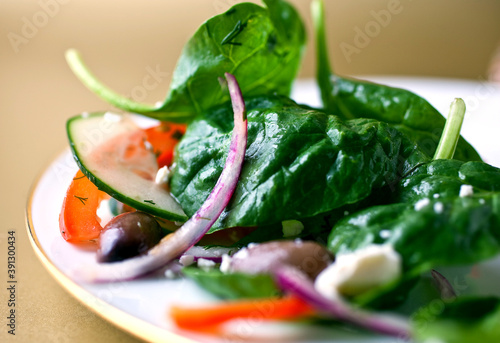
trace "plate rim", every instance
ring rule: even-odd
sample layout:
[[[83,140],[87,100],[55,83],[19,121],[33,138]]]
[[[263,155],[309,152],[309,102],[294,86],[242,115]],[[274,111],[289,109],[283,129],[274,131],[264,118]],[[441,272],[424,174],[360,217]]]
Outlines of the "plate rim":
[[[28,194],[28,199],[25,208],[25,224],[29,240],[36,256],[45,268],[61,287],[74,298],[98,316],[122,330],[140,339],[155,342],[162,342],[197,343],[197,342],[180,335],[159,327],[142,319],[136,317],[104,301],[87,290],[62,272],[50,259],[38,240],[33,221],[32,210],[34,196],[40,184],[41,180],[47,173],[50,167],[59,159],[69,152],[65,148],[64,151],[56,155],[37,175],[31,185]],[[91,305],[86,299],[90,298],[94,300]]]

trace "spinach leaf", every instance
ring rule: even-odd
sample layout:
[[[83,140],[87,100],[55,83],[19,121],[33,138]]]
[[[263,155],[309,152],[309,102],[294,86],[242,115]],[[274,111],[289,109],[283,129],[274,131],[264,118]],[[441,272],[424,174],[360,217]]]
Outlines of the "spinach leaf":
[[[482,162],[464,162],[453,160],[436,160],[418,165],[398,182],[386,188],[385,205],[366,208],[338,222],[331,231],[328,241],[328,248],[335,253],[354,251],[369,244],[392,244],[402,256],[405,270],[404,278],[384,287],[373,290],[354,299],[358,304],[380,308],[396,302],[391,300],[403,299],[412,287],[412,280],[417,280],[421,274],[439,265],[456,265],[474,263],[494,256],[500,253],[500,206],[500,170]],[[473,194],[466,197],[459,197],[463,184],[472,187]],[[375,193],[385,193],[381,190]]]
[[[205,271],[201,269],[192,267],[183,268],[184,275],[193,280],[202,288],[219,297],[225,299],[258,298],[265,298],[275,296],[281,293],[275,284],[271,275],[263,274],[252,275],[243,273],[235,273],[225,274],[216,269]]]
[[[393,191],[393,202],[415,202],[423,198],[436,199],[440,199],[459,196],[462,185],[471,185],[473,194],[480,194],[492,192],[500,192],[500,169],[482,162],[466,162],[442,159],[433,161],[422,165],[417,168],[409,175],[400,181]]]
[[[229,227],[270,225],[291,219],[299,220],[328,212],[347,204],[354,204],[369,196],[373,189],[377,189],[398,178],[401,172],[417,162],[427,158],[401,133],[387,124],[370,119],[356,119],[344,122],[337,117],[315,110],[302,107],[285,97],[261,97],[247,101],[248,139],[245,161],[237,188],[230,203],[210,232]],[[207,112],[193,121],[177,147],[175,165],[171,182],[171,191],[188,215],[193,214],[205,200],[221,172],[232,130],[228,105]]]
[[[346,205],[326,213],[319,214],[315,216],[301,219],[300,221],[303,226],[303,230],[292,236],[284,237],[283,226],[282,222],[278,223],[260,226],[237,242],[232,246],[239,247],[244,247],[251,243],[259,243],[283,239],[299,239],[315,241],[323,245],[326,245],[328,235],[335,222],[347,215],[350,208],[357,207],[358,203],[352,205]],[[359,203],[365,203],[364,200]]]
[[[368,208],[342,220],[334,227],[329,237],[328,248],[335,253],[339,253],[353,251],[370,244],[390,244],[402,255],[404,270],[408,271],[417,270],[421,272],[429,270],[438,265],[442,266],[475,263],[492,257],[500,253],[500,193],[490,193],[471,196],[429,200],[423,204],[401,203]]]
[[[445,119],[429,102],[417,95],[407,90],[339,76],[333,73],[330,67],[326,39],[323,2],[316,0],[313,13],[316,32],[317,59],[318,61],[317,78],[320,88],[323,105],[327,111],[348,119],[363,117],[376,119],[391,124],[406,134],[419,145],[422,150],[430,156],[434,154],[445,124]],[[479,155],[470,144],[460,137],[455,154],[455,158],[464,161],[481,160]]]
[[[69,51],[67,55],[68,62],[74,71],[84,84],[98,95],[118,108],[162,120],[187,122],[196,114],[216,105],[221,104],[229,100],[228,92],[223,89],[219,83],[225,72],[235,75],[244,96],[270,94],[275,93],[288,95],[301,62],[306,38],[303,22],[294,8],[284,0],[264,0],[267,9],[251,3],[237,4],[224,13],[213,17],[205,22],[201,26],[186,44],[177,63],[167,97],[161,105],[155,106],[137,103],[114,92],[98,81],[87,69],[76,51]]]
[[[483,297],[479,298],[465,297],[452,302],[442,302],[437,305],[433,303],[423,308],[412,317],[414,335],[417,341],[422,342],[429,342],[431,341],[453,343],[500,342],[500,303],[500,299],[493,297]]]

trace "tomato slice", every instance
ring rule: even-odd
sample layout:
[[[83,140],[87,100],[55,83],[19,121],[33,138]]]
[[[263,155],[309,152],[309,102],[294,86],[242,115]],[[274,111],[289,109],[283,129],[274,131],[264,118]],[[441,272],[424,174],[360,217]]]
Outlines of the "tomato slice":
[[[101,191],[80,171],[78,171],[72,181],[67,191],[66,196],[63,201],[62,210],[59,217],[59,225],[61,234],[66,241],[75,242],[80,242],[94,240],[98,238],[102,229],[99,219],[95,213],[102,199],[110,198],[107,194]]]
[[[148,142],[153,146],[154,152],[157,157],[157,161],[160,168],[164,166],[169,166],[172,164],[175,147],[186,131],[186,124],[181,124],[166,122],[162,122],[158,125],[145,130]]]

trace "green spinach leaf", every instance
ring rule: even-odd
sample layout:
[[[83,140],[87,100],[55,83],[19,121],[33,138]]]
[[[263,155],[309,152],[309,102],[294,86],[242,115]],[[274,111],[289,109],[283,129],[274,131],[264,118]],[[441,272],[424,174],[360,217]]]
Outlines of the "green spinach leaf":
[[[464,297],[452,302],[446,302],[440,303],[438,307],[436,303],[432,303],[418,311],[412,318],[414,336],[418,342],[430,342],[430,341],[454,343],[496,342],[500,341],[500,299],[493,297],[484,297],[480,298]]]
[[[471,187],[472,194],[483,194],[493,192],[500,192],[500,169],[482,162],[473,161],[469,162],[442,159],[433,161],[421,165],[410,174],[399,182],[394,190],[392,200],[394,202],[415,202],[423,198],[436,199],[455,197],[459,196],[462,186],[466,185]]]
[[[205,271],[201,269],[192,267],[183,268],[183,274],[195,281],[200,287],[221,298],[226,299],[257,298],[266,298],[279,295],[280,293],[271,275],[263,274],[252,275],[243,273],[235,273],[225,274],[218,270],[209,270]]]
[[[436,149],[445,124],[445,119],[430,103],[421,97],[405,89],[396,88],[360,80],[342,77],[333,73],[330,67],[326,39],[323,2],[316,1],[313,10],[316,33],[317,58],[318,62],[317,78],[320,88],[323,105],[327,111],[348,119],[363,117],[376,119],[391,124],[406,134],[419,145],[422,150],[432,157]],[[464,161],[481,160],[479,155],[469,143],[460,137],[455,154],[455,158]]]
[[[309,218],[367,198],[373,191],[397,179],[402,172],[418,162],[427,159],[403,134],[389,125],[372,119],[355,119],[344,122],[335,116],[300,106],[288,98],[275,96],[248,99],[248,143],[245,161],[237,188],[230,203],[210,232],[229,227],[240,226],[258,226],[280,223],[285,220]],[[192,121],[182,140],[177,147],[175,165],[171,182],[171,191],[188,215],[194,213],[204,201],[220,175],[230,139],[232,129],[230,108],[226,105],[208,112]]]
[[[388,186],[384,190],[376,191],[387,205],[369,207],[339,221],[330,234],[328,241],[328,248],[336,253],[353,251],[370,244],[392,244],[403,258],[405,273],[403,278],[386,287],[373,290],[354,299],[357,303],[374,307],[384,307],[396,298],[402,299],[412,287],[412,283],[407,281],[416,280],[421,274],[437,266],[468,264],[484,260],[500,253],[500,206],[500,170],[482,162],[466,162],[451,160],[434,160],[417,166],[396,184]],[[463,185],[470,190],[460,196]]]
[[[219,82],[226,71],[236,76],[243,95],[248,96],[278,93],[288,95],[299,68],[303,53],[306,37],[303,22],[294,8],[284,0],[263,0],[267,8],[250,3],[237,4],[224,13],[213,17],[205,22],[201,26],[186,44],[177,63],[166,99],[158,106],[137,103],[114,92],[102,84],[87,70],[76,51],[68,51],[67,58],[70,66],[84,84],[98,95],[118,108],[162,120],[185,122],[190,120],[198,113],[229,100],[228,92],[222,88]]]
[[[475,263],[492,257],[500,253],[500,193],[490,193],[464,197],[458,197],[443,199],[434,199],[423,202],[393,204],[368,208],[342,220],[334,227],[329,237],[328,248],[335,253],[339,253],[353,251],[370,244],[391,244],[401,254],[405,271],[417,270],[421,272],[427,271],[436,266],[457,265]]]

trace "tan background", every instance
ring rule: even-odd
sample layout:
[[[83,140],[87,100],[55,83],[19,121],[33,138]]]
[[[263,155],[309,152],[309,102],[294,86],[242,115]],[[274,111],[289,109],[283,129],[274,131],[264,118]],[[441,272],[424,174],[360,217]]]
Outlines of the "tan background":
[[[72,0],[0,0],[0,145],[1,157],[0,182],[1,188],[0,261],[0,318],[7,317],[6,266],[7,247],[6,230],[16,230],[18,255],[17,329],[15,339],[6,333],[5,319],[0,319],[0,341],[35,342],[132,342],[137,339],[116,329],[71,298],[50,276],[35,257],[26,235],[24,213],[30,186],[36,176],[66,145],[64,125],[66,119],[79,112],[107,109],[107,105],[83,88],[65,65],[63,54],[68,47],[78,48],[97,75],[115,89],[129,95],[136,86],[140,86],[149,68],[171,72],[184,42],[203,20],[228,8],[236,0],[152,0],[148,1]],[[392,15],[389,21],[348,61],[338,48],[342,43],[354,45],[356,32],[376,24],[374,14],[388,8],[393,0],[327,1],[330,44],[337,71],[344,74],[394,74],[481,79],[486,78],[488,62],[500,40],[500,0],[473,1],[469,0],[401,0],[399,13]],[[169,77],[165,77],[155,90],[148,92],[146,101],[153,102],[162,99],[168,88]],[[310,45],[300,76],[311,77],[314,72],[313,53]],[[309,0],[293,0],[307,21],[310,31]],[[14,35],[24,40],[17,45],[12,43]]]

